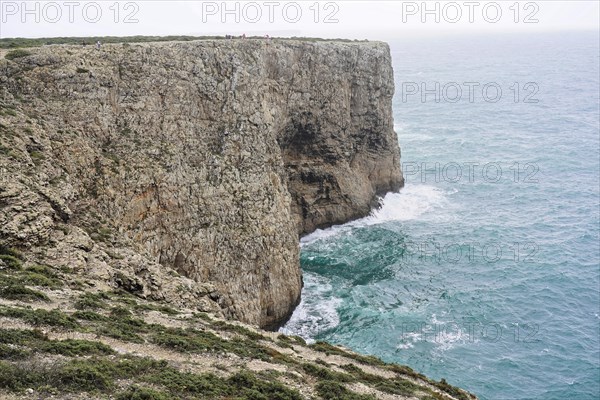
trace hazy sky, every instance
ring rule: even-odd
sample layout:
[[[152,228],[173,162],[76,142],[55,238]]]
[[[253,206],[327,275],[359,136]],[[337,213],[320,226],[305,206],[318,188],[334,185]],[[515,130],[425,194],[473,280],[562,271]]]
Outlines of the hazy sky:
[[[531,1],[502,0],[492,1],[256,1],[84,1],[46,1],[0,0],[0,37],[106,36],[145,35],[213,35],[234,34],[287,36],[339,37],[365,39],[390,39],[404,35],[494,32],[520,32],[524,33],[563,30],[598,30],[600,17],[599,1],[563,1],[559,0]]]

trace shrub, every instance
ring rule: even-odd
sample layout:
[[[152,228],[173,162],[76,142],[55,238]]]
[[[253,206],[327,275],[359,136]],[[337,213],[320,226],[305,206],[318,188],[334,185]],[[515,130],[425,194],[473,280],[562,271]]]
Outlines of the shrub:
[[[31,365],[8,363],[9,362],[0,361],[0,387],[15,391],[19,391],[31,387],[36,387],[37,385],[42,379],[39,373],[31,367]]]
[[[21,252],[13,248],[9,248],[0,245],[0,255],[9,255],[14,257],[20,260],[24,260],[24,258]]]
[[[128,390],[117,395],[116,400],[169,400],[173,398],[161,392],[146,388],[134,386],[129,388]]]
[[[325,400],[375,400],[375,397],[368,395],[361,395],[351,391],[341,384],[333,381],[320,381],[316,386],[317,393]]]
[[[60,341],[47,341],[35,347],[39,351],[54,354],[59,354],[72,357],[76,356],[105,355],[114,354],[114,350],[110,347],[102,343],[93,341],[72,339],[68,339]]]
[[[163,332],[159,332],[152,335],[151,341],[160,346],[182,352],[193,352],[197,353],[209,351],[215,351],[224,350],[222,339],[212,333],[193,330],[186,330],[178,328],[168,328]]]
[[[5,59],[12,60],[17,58],[21,58],[32,54],[28,51],[21,49],[16,49],[9,52],[5,55]]]
[[[40,265],[34,265],[27,268],[22,272],[18,276],[20,282],[26,285],[39,286],[51,288],[59,288],[64,285],[63,281],[59,279],[52,269],[48,267]]]
[[[45,336],[42,332],[38,330],[16,329],[0,329],[0,343],[18,345],[23,345],[29,342],[39,340],[45,340]]]
[[[34,164],[38,165],[45,159],[45,155],[41,152],[39,151],[31,151],[29,154]]]
[[[399,395],[407,396],[411,396],[419,387],[410,381],[399,377],[396,377],[391,379],[382,377],[382,376],[366,373],[361,369],[352,364],[347,364],[341,367],[351,373],[354,379],[377,389],[383,392]]]
[[[49,311],[43,309],[19,308],[12,308],[2,307],[0,310],[0,316],[22,319],[24,321],[35,326],[41,326],[45,325],[71,329],[76,329],[81,325],[72,317],[56,309]]]
[[[297,344],[304,346],[306,346],[306,342],[302,337],[296,336],[290,336],[283,334],[278,335],[278,340],[282,342],[290,344],[295,342]]]
[[[309,347],[317,351],[326,353],[328,355],[332,354],[341,356],[353,359],[361,363],[368,365],[378,366],[382,366],[386,365],[383,361],[376,357],[372,356],[365,356],[354,353],[349,352],[326,342],[319,341],[309,346]]]
[[[434,383],[434,385],[438,387],[440,389],[456,398],[462,400],[469,400],[470,398],[467,393],[466,393],[458,388],[448,384],[445,379],[442,378],[439,383]]]
[[[320,367],[313,364],[306,363],[302,364],[302,369],[307,373],[319,379],[331,381],[342,382],[350,382],[352,379],[350,375],[343,373],[336,372],[329,369]]]
[[[58,371],[57,382],[60,389],[77,392],[84,391],[89,392],[98,390],[105,391],[114,387],[114,379],[113,377],[115,368],[111,365],[103,362],[92,362],[88,359],[83,361],[72,361],[64,366]]]
[[[135,311],[157,311],[165,314],[170,316],[174,316],[179,314],[179,312],[172,308],[168,306],[164,306],[151,304],[137,304],[137,303],[133,306]]]
[[[22,262],[17,258],[12,255],[4,254],[0,254],[0,260],[4,261],[4,262],[8,267],[8,268],[17,270],[21,268]]]
[[[22,359],[26,358],[30,356],[30,352],[26,350],[13,346],[4,344],[0,344],[0,359],[9,360],[15,360]]]
[[[200,375],[189,373],[183,373],[171,368],[165,368],[156,372],[143,379],[147,382],[163,386],[171,392],[180,393],[184,393],[194,395],[201,395],[206,398],[218,398],[225,394],[229,394],[230,386],[226,385],[224,380],[212,374],[204,374]]]
[[[172,392],[190,395],[199,395],[203,398],[230,398],[254,400],[298,400],[303,399],[296,390],[290,389],[278,382],[270,382],[260,379],[248,371],[240,371],[226,380],[211,374],[200,374],[182,373],[172,368],[166,368],[145,378],[147,382],[161,385]]]
[[[107,303],[104,300],[108,299],[108,296],[102,293],[88,293],[81,294],[78,299],[74,304],[74,307],[79,310],[96,309],[101,309],[107,307]]]
[[[147,333],[159,326],[157,325],[149,325],[140,319],[132,317],[129,311],[121,307],[115,307],[111,312],[111,316],[106,319],[103,323],[97,326],[97,333],[112,337],[117,339],[137,343],[144,343],[144,339],[138,334]]]
[[[111,316],[116,318],[119,319],[132,317],[132,315],[131,311],[126,308],[119,306],[111,309],[110,314]]]
[[[72,315],[75,319],[90,321],[107,322],[110,320],[109,318],[92,311],[77,311],[72,314]]]
[[[102,343],[85,340],[68,339],[64,340],[51,340],[39,330],[17,329],[0,329],[0,343],[10,345],[25,346],[35,352],[41,352],[55,354],[59,354],[72,357],[76,356],[93,355],[107,355],[115,353],[110,347]]]
[[[212,323],[212,327],[218,330],[227,331],[237,333],[246,336],[250,339],[257,340],[267,340],[267,337],[242,326],[228,323],[224,321],[215,321]]]
[[[147,359],[137,358],[121,358],[117,361],[98,358],[72,360],[61,365],[40,364],[31,362],[15,363],[8,363],[0,361],[0,387],[15,391],[20,391],[26,388],[35,388],[42,390],[69,392],[94,392],[99,391],[106,392],[115,388],[115,379],[129,379],[145,374],[154,369],[163,369],[168,365],[164,362],[159,362]]]
[[[157,361],[147,358],[122,356],[114,359],[102,358],[95,358],[71,360],[63,364],[53,365],[28,362],[20,363],[9,363],[0,361],[0,387],[15,391],[21,391],[26,388],[33,388],[39,391],[58,392],[98,392],[111,393],[117,388],[116,380],[132,380],[134,385],[116,395],[116,400],[163,400],[183,397],[188,398],[231,398],[251,400],[298,400],[302,398],[296,390],[288,388],[281,383],[268,381],[244,370],[226,379],[212,374],[197,374],[181,372],[170,366],[164,361]],[[161,385],[163,392],[137,386],[141,383]]]
[[[0,288],[0,297],[11,300],[30,301],[49,301],[49,299],[46,295],[42,293],[28,288],[22,285],[18,284],[11,285]]]
[[[251,399],[280,400],[301,400],[302,398],[299,393],[295,390],[290,389],[278,382],[270,382],[259,379],[247,371],[241,371],[230,377],[227,382],[233,389],[233,394],[240,391],[246,398]]]

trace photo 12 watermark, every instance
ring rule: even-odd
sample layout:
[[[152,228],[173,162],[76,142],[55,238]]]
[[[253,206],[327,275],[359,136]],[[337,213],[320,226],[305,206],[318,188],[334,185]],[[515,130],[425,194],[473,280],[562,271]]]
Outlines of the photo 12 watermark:
[[[532,241],[513,241],[509,242],[493,241],[481,242],[471,241],[443,243],[432,239],[431,240],[413,241],[398,243],[403,249],[400,260],[405,263],[410,262],[429,262],[449,264],[468,263],[489,264],[501,262],[520,263],[533,263],[537,261],[536,256],[539,254],[540,248],[538,244]]]
[[[315,24],[336,24],[340,22],[340,3],[331,1],[315,1],[311,2],[297,1],[265,1],[261,2],[253,1],[202,1],[201,6],[201,23],[219,22],[224,24],[229,23],[248,23],[252,24],[265,23],[279,23],[296,24],[302,22],[311,22]]]
[[[4,24],[15,23],[28,24],[35,23],[64,24],[85,23],[94,24],[105,22],[132,24],[140,23],[139,16],[142,2],[128,1],[16,1],[2,1],[0,3],[0,21]]]
[[[401,18],[402,23],[410,23],[415,22],[424,23],[443,23],[454,24],[467,22],[471,24],[481,22],[495,24],[504,21],[510,21],[517,24],[536,24],[540,22],[539,17],[540,6],[537,2],[527,1],[416,1],[402,1],[401,6],[402,13]]]
[[[247,24],[259,26],[272,25],[313,26],[318,23],[327,25],[340,23],[341,9],[344,2],[324,1],[195,1],[176,2],[140,0],[136,1],[24,1],[0,0],[0,21],[5,26],[21,24],[27,25],[44,23],[53,25],[92,24],[136,24],[141,22],[144,9],[148,11],[149,15],[156,14],[157,4],[161,3],[171,11],[164,13],[175,18],[178,12],[186,12],[193,16],[193,20],[187,19],[188,23],[194,23],[197,29],[235,24]]]
[[[471,343],[480,342],[497,343],[504,340],[514,343],[521,343],[526,344],[539,342],[541,337],[539,324],[531,323],[515,323],[481,322],[445,322],[441,323],[414,322],[401,324],[400,348],[406,347],[406,344],[412,344],[420,342],[439,343]]]
[[[540,90],[538,83],[534,82],[528,82],[524,83],[516,82],[504,86],[496,82],[436,82],[402,82],[401,87],[401,97],[403,103],[413,102],[430,103],[496,103],[500,101],[504,98],[515,103],[524,103],[535,104],[539,102],[538,94]]]
[[[478,183],[501,183],[535,184],[539,183],[539,176],[540,168],[537,163],[529,162],[489,162],[485,163],[472,161],[468,162],[464,161],[456,162],[455,161],[443,163],[437,162],[428,162],[406,161],[402,163],[402,169],[405,182],[436,183],[448,183],[452,184],[465,183],[469,184]]]

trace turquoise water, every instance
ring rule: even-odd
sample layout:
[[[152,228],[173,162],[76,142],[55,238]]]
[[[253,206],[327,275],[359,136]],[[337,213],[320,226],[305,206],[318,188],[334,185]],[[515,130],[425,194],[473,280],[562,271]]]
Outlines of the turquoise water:
[[[382,208],[366,219],[320,231],[303,238],[301,261],[305,279],[302,302],[283,330],[312,339],[322,339],[409,366],[434,378],[442,378],[476,393],[481,399],[600,399],[599,154],[599,46],[597,32],[541,35],[458,37],[391,42],[396,82],[394,113],[406,177],[406,187],[398,194],[387,194]],[[481,90],[475,90],[472,103],[465,89],[457,103],[451,86],[438,104],[431,93],[424,101],[417,95],[402,97],[412,82],[434,88],[434,83],[495,82],[503,91],[498,102],[484,101]],[[514,83],[521,89],[516,99]],[[420,173],[425,162],[428,172]],[[488,98],[496,97],[490,88]]]

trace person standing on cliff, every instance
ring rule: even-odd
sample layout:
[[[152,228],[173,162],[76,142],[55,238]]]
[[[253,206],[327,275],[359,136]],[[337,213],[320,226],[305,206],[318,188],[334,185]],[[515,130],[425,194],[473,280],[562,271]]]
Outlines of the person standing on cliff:
[[[100,50],[101,46],[101,42],[99,39],[96,44],[96,49],[99,50]]]

